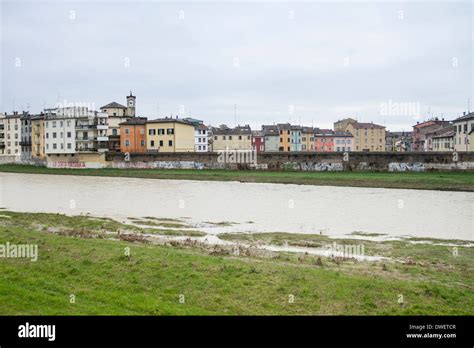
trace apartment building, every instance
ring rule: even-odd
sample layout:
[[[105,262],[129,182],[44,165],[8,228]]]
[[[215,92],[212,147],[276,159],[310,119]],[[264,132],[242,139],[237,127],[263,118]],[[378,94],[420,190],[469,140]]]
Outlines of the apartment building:
[[[48,156],[54,155],[67,157],[69,155],[73,156],[77,153],[99,153],[108,151],[108,139],[107,135],[108,123],[107,124],[108,114],[95,111],[91,111],[86,107],[64,107],[66,108],[46,109],[44,124],[45,136],[45,154]]]
[[[460,117],[453,121],[454,141],[454,149],[457,151],[474,151],[474,112],[469,113],[465,113]]]
[[[407,132],[403,131],[401,132],[392,132],[386,131],[385,146],[385,151],[390,152],[402,152],[411,151],[412,141],[412,132]]]
[[[195,139],[195,152],[205,152],[209,151],[209,131],[208,127],[204,124],[202,120],[200,120],[193,118],[184,118],[183,120],[190,123],[194,125],[195,129],[194,131]]]
[[[126,122],[120,123],[120,151],[123,153],[144,153],[147,151],[146,140],[147,142],[146,133],[146,127],[147,119],[143,117],[134,117],[127,120]]]
[[[148,152],[195,152],[195,128],[192,123],[176,118],[163,118],[161,119],[151,120],[146,123],[147,147]]]
[[[292,136],[291,125],[288,123],[284,124],[277,124],[277,126],[279,133],[279,145],[278,150],[284,152],[288,152],[292,151],[291,145],[292,141]]]
[[[32,114],[31,116],[28,112],[24,112],[20,118],[21,128],[20,134],[21,140],[20,139],[21,153],[21,160],[26,161],[31,160],[32,154],[32,127],[31,120]]]
[[[18,159],[20,159],[21,153],[21,118],[23,114],[19,114],[15,110],[11,115],[6,114],[0,115],[0,124],[3,125],[3,130],[4,131],[0,130],[0,144],[2,140],[1,136],[3,133],[3,142],[4,146],[3,151],[3,155],[10,156],[18,156]]]
[[[256,151],[257,153],[264,152],[265,150],[265,136],[263,131],[252,131],[252,139],[251,137],[252,143],[252,150]]]
[[[5,125],[6,121],[5,117],[6,117],[4,113],[0,113],[0,155],[4,155],[6,149],[5,137],[6,139],[5,132]]]
[[[354,142],[353,151],[385,151],[385,127],[383,126],[372,123],[361,123],[351,118],[345,118],[347,119],[339,120],[334,123],[334,131],[339,132],[350,132],[353,136]]]
[[[454,149],[454,126],[450,125],[451,126],[446,127],[427,135],[427,137],[430,141],[432,146],[432,151],[440,151],[438,152],[453,151]]]
[[[302,133],[301,138],[301,151],[315,151],[314,147],[315,147],[314,137],[315,129],[312,127],[302,127],[301,130]]]
[[[334,150],[334,151],[339,152],[348,152],[353,151],[353,135],[349,132],[334,132],[333,142]]]
[[[44,126],[45,124],[44,120],[45,118],[44,114],[40,114],[32,116],[31,121],[31,154],[32,158],[36,158],[41,160],[45,159],[46,155],[45,150],[45,130]]]
[[[434,118],[434,119],[423,122],[417,122],[417,124],[413,126],[413,131],[412,136],[413,140],[412,149],[414,151],[433,151],[431,140],[426,138],[426,135],[446,127],[450,125],[450,121],[439,120],[438,118]]]
[[[109,138],[109,142],[108,146],[110,151],[120,151],[121,147],[120,136],[120,124],[128,120],[133,117],[136,117],[136,96],[132,95],[132,91],[126,98],[126,106],[120,104],[116,102],[112,102],[101,107],[100,111],[108,115],[108,126],[107,135]]]
[[[278,126],[276,125],[262,125],[262,132],[264,135],[265,148],[265,152],[275,152],[279,151],[279,139],[280,141]]]
[[[230,128],[225,125],[222,125],[218,128],[212,128],[213,144],[212,151],[229,150],[252,150],[252,142],[251,137],[252,133],[249,125],[242,126],[238,126],[234,128]]]
[[[334,131],[333,131],[329,129],[316,129],[314,135],[314,147],[315,151],[320,152],[333,152],[334,150],[334,139],[335,135]]]

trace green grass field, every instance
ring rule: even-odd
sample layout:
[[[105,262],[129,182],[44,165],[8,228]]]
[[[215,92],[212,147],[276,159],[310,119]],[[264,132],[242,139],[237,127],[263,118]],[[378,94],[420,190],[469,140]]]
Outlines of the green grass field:
[[[246,170],[239,171],[225,170],[190,170],[186,169],[180,170],[169,169],[165,170],[147,169],[56,169],[25,165],[0,165],[0,172],[73,175],[96,176],[127,177],[158,179],[229,181],[270,183],[321,185],[393,188],[468,191],[474,191],[474,172],[359,172],[320,172],[268,171]]]
[[[317,262],[316,257],[289,253],[278,253],[268,257],[255,257],[218,254],[210,249],[186,246],[167,246],[120,240],[118,232],[131,228],[111,220],[81,216],[71,217],[55,214],[18,213],[0,210],[0,243],[38,244],[39,256],[36,263],[26,259],[0,258],[0,315],[258,315],[422,315],[472,315],[474,306],[474,248],[459,246],[459,256],[453,257],[452,247],[412,244],[403,241],[377,245],[367,242],[367,253],[382,253],[394,259],[390,261],[360,262],[348,260],[335,260],[323,257]],[[225,235],[227,240],[268,241],[277,244],[285,241],[297,245],[320,242],[323,237],[281,234],[262,235]],[[143,232],[139,227],[130,231],[138,235]],[[125,255],[126,248],[131,250],[131,258]],[[75,295],[75,303],[70,302],[71,295]]]

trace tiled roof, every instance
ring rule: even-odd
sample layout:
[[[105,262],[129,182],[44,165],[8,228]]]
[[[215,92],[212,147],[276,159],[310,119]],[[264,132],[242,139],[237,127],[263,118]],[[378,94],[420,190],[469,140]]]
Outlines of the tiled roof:
[[[149,123],[179,123],[194,126],[192,123],[182,120],[184,119],[170,118],[159,118],[161,119],[150,120],[146,122]]]
[[[119,124],[120,125],[145,125],[147,122],[147,118],[145,117],[133,117],[126,121]]]
[[[455,122],[466,121],[470,119],[474,119],[474,112],[470,112],[472,113],[469,113],[460,117],[455,119],[453,122]]]
[[[354,128],[359,129],[367,129],[365,128],[372,129],[381,129],[386,127],[372,123],[364,123],[354,122],[350,124],[352,124]]]
[[[112,102],[106,105],[101,107],[100,109],[107,108],[117,108],[126,109],[126,107],[120,104],[115,102]]]
[[[337,137],[353,137],[353,135],[349,132],[334,132],[334,135]]]
[[[213,128],[213,134],[223,135],[232,134],[251,134],[251,130],[250,126],[246,125],[247,126],[238,126],[234,128],[229,128],[225,126],[223,126],[220,128]]]

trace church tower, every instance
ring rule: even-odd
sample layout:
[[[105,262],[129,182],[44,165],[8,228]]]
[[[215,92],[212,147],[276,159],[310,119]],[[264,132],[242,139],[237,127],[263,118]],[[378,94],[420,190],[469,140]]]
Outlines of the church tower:
[[[127,110],[126,115],[129,117],[135,117],[135,116],[136,96],[133,96],[131,91],[130,90],[130,95],[126,97],[127,101]]]

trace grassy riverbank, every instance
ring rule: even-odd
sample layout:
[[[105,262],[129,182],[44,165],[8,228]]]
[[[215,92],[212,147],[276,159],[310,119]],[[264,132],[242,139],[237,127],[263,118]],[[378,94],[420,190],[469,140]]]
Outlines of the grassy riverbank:
[[[159,179],[205,180],[216,181],[230,181],[272,183],[342,186],[392,188],[419,189],[465,191],[474,191],[474,172],[360,172],[299,172],[287,171],[281,172],[246,170],[239,171],[223,170],[181,170],[169,169],[165,170],[149,169],[57,169],[24,165],[0,165],[0,172],[42,174],[78,175],[89,176],[132,177],[140,178]]]
[[[242,251],[239,256],[214,248],[203,248],[192,244],[156,245],[139,238],[144,231],[111,220],[83,216],[69,217],[63,215],[19,213],[0,210],[0,243],[37,244],[39,256],[36,263],[26,259],[0,258],[0,315],[107,315],[202,315],[219,314],[312,315],[316,314],[335,315],[406,315],[410,314],[451,315],[471,314],[474,307],[474,249],[466,246],[459,247],[458,256],[453,256],[451,246],[415,245],[402,241],[378,247],[367,241],[367,253],[388,250],[385,255],[393,257],[392,261],[360,262],[286,253],[274,253],[263,256],[250,256]],[[229,240],[244,239],[248,242],[266,241],[278,244],[284,242],[297,245],[319,242],[326,237],[280,234],[250,236],[233,234],[223,237]],[[124,237],[124,232],[135,233],[135,238]],[[130,248],[131,258],[125,255],[126,248]],[[75,303],[70,302],[71,295],[75,295]]]

